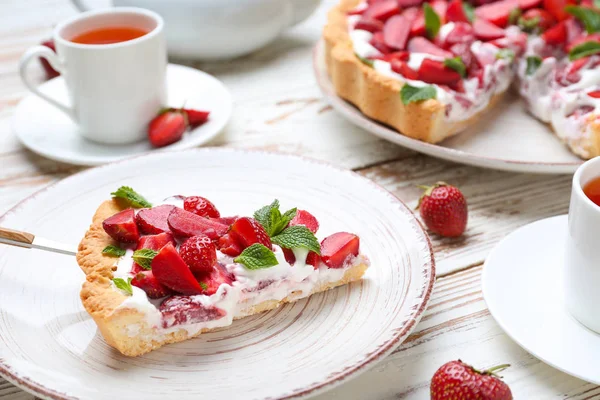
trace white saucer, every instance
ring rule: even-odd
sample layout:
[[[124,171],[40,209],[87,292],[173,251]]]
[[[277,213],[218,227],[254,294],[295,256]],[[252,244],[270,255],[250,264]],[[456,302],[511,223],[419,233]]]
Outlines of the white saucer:
[[[79,165],[95,166],[156,150],[146,140],[129,145],[108,145],[96,143],[85,139],[78,134],[77,127],[67,116],[50,104],[34,95],[28,95],[17,107],[12,120],[13,129],[22,144],[34,152],[54,160]],[[185,103],[185,107],[209,110],[211,114],[208,122],[193,130],[186,133],[180,141],[159,150],[186,149],[206,143],[217,135],[224,127],[231,116],[232,108],[232,99],[228,90],[219,80],[199,70],[179,65],[169,64],[167,70],[168,106],[180,107]],[[62,76],[41,84],[39,89],[68,104],[66,88]]]
[[[527,351],[544,362],[566,373],[595,384],[600,384],[600,335],[589,330],[575,320],[565,309],[562,283],[564,243],[567,232],[567,216],[563,215],[534,222],[513,232],[499,243],[492,251],[485,262],[482,279],[483,294],[490,312],[502,329],[516,342]]]

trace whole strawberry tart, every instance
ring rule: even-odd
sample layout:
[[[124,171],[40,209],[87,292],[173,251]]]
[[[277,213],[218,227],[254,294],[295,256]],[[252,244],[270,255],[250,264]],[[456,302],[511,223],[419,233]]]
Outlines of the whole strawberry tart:
[[[154,205],[129,187],[123,186],[112,194],[113,198],[101,204],[94,216],[92,224],[79,245],[77,260],[87,277],[81,291],[81,299],[86,310],[93,317],[107,343],[125,355],[138,356],[166,344],[186,340],[213,329],[230,325],[236,319],[273,309],[284,303],[294,301],[328,289],[361,279],[369,264],[368,258],[360,252],[360,238],[352,233],[336,232],[318,241],[319,221],[309,211],[292,208],[283,213],[277,200],[259,209],[251,216],[223,216],[210,200],[197,196],[174,196]]]
[[[600,127],[598,110],[600,103],[600,11],[592,0],[434,0],[343,0],[331,12],[324,32],[327,68],[338,95],[354,104],[367,116],[391,126],[406,136],[432,143],[437,143],[465,129],[495,104],[514,81],[531,115],[550,126],[571,151],[585,159],[600,155]]]

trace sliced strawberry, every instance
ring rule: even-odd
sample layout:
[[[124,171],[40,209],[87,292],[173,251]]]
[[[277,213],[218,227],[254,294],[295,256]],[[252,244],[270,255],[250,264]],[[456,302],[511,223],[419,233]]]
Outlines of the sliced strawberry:
[[[176,142],[180,140],[185,132],[188,126],[185,116],[182,111],[166,111],[155,117],[150,123],[148,129],[148,138],[153,147],[162,147]]]
[[[391,63],[391,69],[395,72],[403,76],[408,79],[413,80],[417,80],[418,78],[418,72],[410,68],[406,62],[397,60],[393,60]]]
[[[414,37],[409,41],[408,46],[408,50],[411,52],[420,53],[424,53],[442,57],[447,58],[452,58],[454,54],[437,46],[430,41],[423,37]]]
[[[424,1],[425,0],[398,0],[398,3],[401,9],[406,9],[410,7],[416,7],[421,5]]]
[[[432,0],[430,4],[433,9],[440,18],[441,25],[445,25],[445,18],[447,11],[448,4],[446,0]]]
[[[566,33],[566,37],[565,41],[567,44],[572,42],[583,34],[584,30],[581,23],[573,17],[564,20],[565,29]]]
[[[229,217],[225,217],[213,218],[213,220],[222,224],[229,226],[233,224],[239,217],[237,216],[231,216]]]
[[[168,224],[172,232],[178,237],[188,237],[202,235],[207,236],[213,240],[216,240],[227,233],[228,226],[211,219],[201,217],[195,214],[176,207],[168,216]]]
[[[184,199],[184,210],[191,212],[202,217],[219,218],[220,214],[218,210],[214,204],[206,198],[198,196],[189,196]]]
[[[383,30],[385,24],[381,21],[373,18],[366,17],[362,17],[355,25],[355,29],[368,31],[373,33],[379,31]]]
[[[566,22],[562,21],[557,24],[553,27],[545,31],[541,36],[546,43],[550,45],[562,45],[566,40],[567,33],[565,23]]]
[[[472,44],[475,40],[475,37],[473,28],[470,24],[463,22],[456,22],[453,29],[448,34],[444,39],[444,41],[439,43],[438,44],[445,49],[448,49],[454,45],[460,43]]]
[[[168,328],[179,325],[193,324],[221,319],[227,315],[226,311],[217,307],[210,305],[204,305],[200,300],[185,296],[172,296],[162,302],[159,308],[162,315],[162,324],[163,328]]]
[[[504,30],[489,22],[484,19],[479,19],[479,18],[474,21],[473,26],[474,33],[476,38],[485,41],[487,41],[501,38],[505,36],[505,32]]]
[[[264,228],[259,222],[252,218],[243,217],[236,220],[232,225],[229,234],[234,236],[237,241],[242,245],[242,250],[256,243],[260,243],[269,248],[272,246],[270,238]]]
[[[583,57],[572,62],[569,69],[569,73],[575,73],[579,71],[581,69],[590,61],[590,57]]]
[[[543,0],[519,0],[518,5],[521,10],[528,10],[533,8],[538,7],[542,4]]]
[[[153,250],[158,251],[168,243],[176,245],[173,235],[169,232],[164,232],[159,234],[142,236],[139,241],[136,250],[145,249],[149,249]],[[131,272],[134,274],[145,270],[134,261]]]
[[[559,21],[567,19],[570,15],[565,11],[565,7],[569,4],[572,4],[573,2],[566,0],[543,0],[543,8],[549,12]]]
[[[351,257],[359,254],[360,241],[358,236],[344,232],[339,232],[325,238],[321,244],[321,260],[330,268],[342,268],[347,260]]]
[[[398,14],[400,11],[397,0],[383,0],[375,3],[370,4],[367,10],[363,14],[364,17],[374,18],[382,21],[386,21],[386,20],[394,15]]]
[[[236,257],[241,254],[243,250],[242,246],[235,238],[235,237],[229,234],[222,236],[218,241],[218,247],[221,252],[232,257]]]
[[[209,117],[210,112],[206,111],[184,108],[183,111],[187,116],[188,120],[188,124],[193,127],[199,126],[207,121]]]
[[[445,66],[443,62],[429,59],[424,59],[418,71],[419,80],[430,83],[451,85],[456,83],[461,80],[461,75],[456,71]]]
[[[206,276],[201,279],[201,283],[205,285],[206,289],[203,290],[203,294],[207,295],[211,295],[217,292],[220,286],[224,284],[232,285],[234,278],[222,265],[216,264],[210,274]]]
[[[398,51],[391,53],[387,54],[382,57],[382,60],[389,62],[393,60],[408,61],[410,54],[408,51]]]
[[[410,33],[410,25],[407,18],[401,15],[395,15],[386,21],[383,32],[384,36],[384,43],[389,47],[398,50],[404,50]]]
[[[410,25],[411,23],[411,35],[412,33],[412,25],[416,19],[419,14],[419,11],[423,11],[422,10],[416,7],[411,7],[406,9],[405,9],[402,14],[407,20]]]
[[[499,27],[506,27],[511,12],[519,6],[519,0],[503,0],[483,5],[475,9],[475,14],[476,16],[475,23],[480,20],[483,19]]]
[[[282,249],[286,262],[291,265],[294,265],[296,261],[295,255],[291,249],[282,248]]]
[[[588,42],[600,42],[600,33],[593,33],[588,35],[584,34],[581,35],[574,40],[568,44],[566,49],[568,53],[569,52],[575,47],[581,44]]]
[[[173,245],[169,243],[161,249],[152,261],[152,271],[157,280],[165,286],[176,292],[187,295],[194,295],[202,293],[202,288],[190,270]]]
[[[172,205],[161,205],[156,207],[140,210],[136,216],[136,221],[138,226],[142,233],[147,234],[156,234],[170,231],[167,221],[170,212],[176,207]]]
[[[378,50],[382,53],[385,54],[391,53],[393,50],[388,46],[385,43],[384,33],[382,31],[374,33],[369,43]]]
[[[300,225],[304,226],[310,230],[314,235],[318,231],[319,227],[319,223],[317,219],[312,214],[307,211],[303,210],[297,210],[296,214],[292,220],[290,221],[289,226],[295,226]]]
[[[536,19],[538,20],[537,26],[543,31],[547,30],[556,24],[556,19],[548,11],[538,8],[534,8],[536,9],[531,9],[523,13],[522,17],[525,21]]]
[[[138,287],[146,292],[147,296],[152,299],[156,299],[164,297],[169,295],[173,293],[170,289],[163,285],[157,280],[152,271],[143,270],[136,273],[134,277],[131,282],[132,285]]]
[[[316,270],[321,260],[321,256],[320,256],[316,253],[311,251],[307,256],[306,263],[307,264],[312,265]]]
[[[106,233],[118,242],[129,243],[138,243],[140,236],[139,231],[135,219],[135,214],[134,210],[130,208],[120,212],[108,218],[103,221],[103,227]]]
[[[595,98],[600,98],[600,90],[595,90],[597,91],[592,91],[587,93],[588,96]]]
[[[464,10],[462,0],[451,0],[448,4],[446,15],[446,21],[451,22],[461,22],[470,23],[470,22]]]
[[[453,45],[450,49],[454,55],[459,56],[467,68],[470,68],[472,64],[476,61],[470,48],[471,46],[466,43],[460,43]]]
[[[417,37],[425,35],[426,31],[425,21],[424,16],[422,9],[419,9],[415,16],[411,25],[411,37]]]
[[[206,236],[193,236],[184,241],[181,245],[179,251],[181,257],[196,277],[210,273],[217,262],[216,248],[211,239]]]

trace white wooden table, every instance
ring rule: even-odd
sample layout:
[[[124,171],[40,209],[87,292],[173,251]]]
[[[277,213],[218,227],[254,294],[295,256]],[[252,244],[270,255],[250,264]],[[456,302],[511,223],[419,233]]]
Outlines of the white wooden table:
[[[544,217],[566,213],[569,199],[570,176],[541,176],[490,171],[436,160],[377,139],[346,122],[323,101],[314,79],[311,60],[313,46],[319,38],[328,10],[337,0],[326,0],[312,17],[267,47],[249,56],[233,61],[217,63],[194,63],[178,60],[171,61],[197,67],[221,79],[233,93],[235,104],[233,118],[222,135],[211,144],[243,148],[257,148],[295,153],[324,160],[354,170],[386,187],[411,206],[415,206],[421,191],[414,186],[442,180],[459,186],[468,198],[470,217],[467,234],[461,239],[443,239],[433,236],[438,267],[438,279],[429,308],[413,333],[393,354],[369,371],[317,399],[428,399],[429,379],[437,368],[446,361],[458,358],[482,367],[508,362],[513,366],[503,374],[517,399],[585,399],[600,398],[600,387],[566,375],[541,362],[523,350],[505,335],[490,315],[482,298],[480,279],[482,261],[495,243],[517,227]],[[17,61],[25,49],[47,38],[54,24],[76,12],[68,0],[0,0],[0,215],[29,194],[82,169],[42,158],[24,149],[17,141],[10,128],[10,118],[15,106],[27,93],[17,74]],[[0,378],[0,397],[9,400],[34,398]]]

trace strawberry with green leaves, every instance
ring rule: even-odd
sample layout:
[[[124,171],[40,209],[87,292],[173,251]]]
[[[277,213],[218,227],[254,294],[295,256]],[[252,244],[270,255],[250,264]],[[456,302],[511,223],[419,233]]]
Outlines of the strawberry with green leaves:
[[[509,386],[498,377],[496,373],[510,366],[508,364],[502,365],[482,371],[476,369],[460,360],[449,362],[443,365],[437,370],[432,378],[430,386],[430,400],[512,400],[513,397]]]

